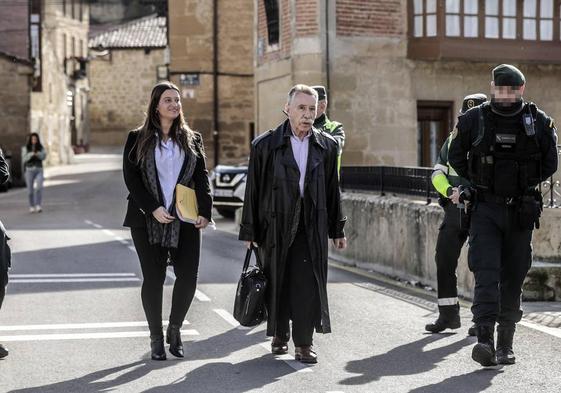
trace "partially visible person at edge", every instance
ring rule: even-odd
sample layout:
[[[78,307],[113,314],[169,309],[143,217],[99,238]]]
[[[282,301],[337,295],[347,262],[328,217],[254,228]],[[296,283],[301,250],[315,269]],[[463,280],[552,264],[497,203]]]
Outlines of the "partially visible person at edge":
[[[516,325],[522,318],[521,302],[522,286],[528,271],[532,264],[532,250],[531,241],[534,228],[539,228],[539,219],[543,205],[542,197],[538,185],[553,174],[558,168],[557,139],[554,121],[534,104],[524,101],[525,78],[522,72],[512,65],[503,64],[492,69],[491,100],[459,116],[456,128],[453,132],[449,153],[449,162],[459,175],[468,179],[476,190],[475,203],[471,216],[468,262],[475,279],[474,296],[472,310],[478,341],[472,350],[472,359],[485,367],[500,364],[515,364],[513,342]],[[496,324],[497,328],[496,349],[494,337]]]
[[[43,162],[46,157],[46,153],[45,149],[41,143],[38,133],[31,133],[28,137],[26,144],[23,149],[22,158],[25,174],[25,178],[27,187],[29,204],[29,211],[32,213],[39,213],[43,211],[41,206],[44,176],[43,171]]]
[[[169,352],[178,358],[184,356],[180,330],[193,298],[196,289],[201,243],[201,232],[211,221],[212,200],[206,166],[202,137],[188,126],[183,116],[179,89],[171,82],[162,82],[153,87],[145,121],[143,126],[129,133],[124,150],[123,169],[125,182],[129,192],[128,205],[124,226],[131,228],[132,239],[139,258],[143,276],[141,294],[142,302],[150,330],[151,356],[153,360],[166,360],[166,353],[164,348],[162,319],[162,298],[167,264],[172,264],[176,277],[174,285],[166,341],[169,345]],[[184,222],[178,218],[175,206],[175,190],[177,183],[195,189],[199,212],[199,216],[195,224]]]
[[[9,239],[2,223],[0,220],[0,310],[5,296],[6,286],[8,282],[8,273],[11,263],[11,253],[7,242]],[[9,180],[9,168],[2,152],[0,149],[0,186]],[[7,348],[0,344],[0,359],[8,356],[9,352]]]
[[[437,267],[437,288],[439,316],[436,321],[425,326],[426,330],[433,333],[439,333],[446,329],[456,329],[461,327],[458,296],[456,271],[461,250],[468,237],[469,223],[469,213],[465,204],[460,201],[460,195],[461,187],[469,187],[470,183],[464,178],[460,177],[450,165],[448,158],[449,146],[452,140],[449,135],[441,149],[432,174],[432,184],[439,193],[439,204],[444,208],[444,218],[439,230],[436,246],[435,260]],[[484,94],[479,93],[466,96],[463,101],[460,115],[468,110],[485,102],[488,97]],[[475,326],[471,326],[468,330],[468,335],[475,336]]]
[[[345,132],[342,124],[336,121],[333,121],[328,118],[326,113],[328,102],[327,92],[324,86],[317,85],[312,87],[318,94],[318,105],[316,117],[313,126],[318,129],[328,133],[337,141],[338,145],[338,164],[337,162],[338,173],[340,173],[341,159],[345,141]]]
[[[343,228],[347,219],[342,215],[337,166],[337,143],[331,135],[313,127],[318,100],[316,91],[307,85],[296,85],[290,90],[284,110],[289,118],[277,127],[256,138],[252,143],[242,218],[239,237],[250,247],[252,242],[257,246],[264,264],[264,273],[268,279],[267,296],[268,321],[266,334],[273,337],[271,348],[272,354],[284,354],[288,352],[287,344],[290,338],[289,323],[292,319],[292,335],[295,347],[295,359],[304,363],[317,363],[317,355],[312,346],[314,329],[321,333],[331,333],[327,293],[327,278],[328,238],[333,239],[334,246],[339,249],[347,247]]]

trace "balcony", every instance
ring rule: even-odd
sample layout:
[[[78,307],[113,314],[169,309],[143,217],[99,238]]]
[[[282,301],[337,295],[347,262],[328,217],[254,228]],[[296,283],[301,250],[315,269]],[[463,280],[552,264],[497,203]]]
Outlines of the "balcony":
[[[408,58],[416,60],[454,60],[469,61],[561,64],[561,46],[560,23],[561,0],[408,0]]]

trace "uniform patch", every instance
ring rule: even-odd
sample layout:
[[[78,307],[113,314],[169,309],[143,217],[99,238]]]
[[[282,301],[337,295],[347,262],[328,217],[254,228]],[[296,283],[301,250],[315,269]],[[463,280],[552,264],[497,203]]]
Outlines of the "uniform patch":
[[[471,109],[472,108],[474,107],[475,103],[473,99],[471,99],[467,101],[467,107]]]

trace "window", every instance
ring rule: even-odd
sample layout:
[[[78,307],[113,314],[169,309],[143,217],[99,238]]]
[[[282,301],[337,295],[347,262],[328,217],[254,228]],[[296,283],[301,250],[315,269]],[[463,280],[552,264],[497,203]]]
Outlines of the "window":
[[[446,0],[446,36],[452,37],[456,37],[460,36],[460,0]]]
[[[554,7],[553,0],[540,0],[540,13],[539,32],[540,40],[547,41],[553,41],[553,13]]]
[[[414,0],[414,37],[433,37],[437,35],[437,5],[436,0]]]
[[[478,36],[478,29],[479,25],[478,20],[478,13],[479,7],[478,0],[464,0],[464,14],[463,19],[464,37],[473,38]]]
[[[536,21],[537,15],[537,0],[523,0],[523,39],[528,40],[537,40],[537,25]]]
[[[436,161],[439,152],[450,131],[452,119],[452,102],[430,101],[420,101],[417,103],[418,123],[418,166],[433,167]]]
[[[485,0],[485,38],[499,38],[499,28],[498,30],[499,23],[499,19],[498,0]]]
[[[517,0],[502,0],[503,11],[502,26],[502,38],[507,39],[516,39],[516,27],[517,5]]]
[[[280,28],[279,7],[278,0],[263,0],[264,2],[266,17],[268,36],[268,43],[270,46],[279,44]]]

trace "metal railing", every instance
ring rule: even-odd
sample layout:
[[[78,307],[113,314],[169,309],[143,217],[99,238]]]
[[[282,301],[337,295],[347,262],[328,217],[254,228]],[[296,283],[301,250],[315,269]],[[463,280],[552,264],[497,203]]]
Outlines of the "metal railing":
[[[431,178],[432,168],[415,167],[367,166],[346,166],[341,168],[341,186],[344,191],[353,190],[358,191],[379,192],[382,196],[391,193],[426,197],[427,204],[432,202],[432,198],[437,198],[438,194],[432,185]]]
[[[439,197],[431,182],[432,168],[418,167],[363,166],[345,166],[341,168],[341,188],[345,191],[355,191],[378,192],[383,196],[389,193],[423,197],[429,205],[433,200]],[[561,183],[560,176],[556,173],[548,180],[543,182],[541,188],[545,208],[561,208]]]

